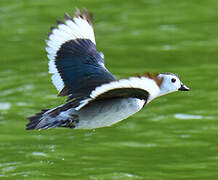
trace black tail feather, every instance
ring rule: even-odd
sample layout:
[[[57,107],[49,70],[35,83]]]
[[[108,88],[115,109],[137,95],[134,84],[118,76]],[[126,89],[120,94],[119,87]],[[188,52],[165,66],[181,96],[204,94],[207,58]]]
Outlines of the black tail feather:
[[[65,120],[57,120],[53,122],[46,124],[45,124],[42,126],[40,126],[40,130],[47,129],[49,129],[57,127],[62,127],[71,128],[75,128],[75,125],[73,124],[77,123],[77,118],[78,116],[76,115],[74,116],[72,116],[72,118]]]
[[[77,98],[79,99],[74,99],[71,101],[66,102],[66,103],[59,106],[55,108],[51,109],[42,109],[41,112],[37,113],[33,116],[27,118],[28,121],[29,119],[29,123],[26,126],[26,130],[31,130],[36,129],[40,130],[44,129],[48,129],[56,127],[60,127],[75,128],[75,126],[78,122],[79,116],[78,118],[78,113],[75,109],[75,107],[77,107],[81,100],[81,98]]]
[[[41,112],[37,113],[33,116],[29,117],[27,117],[27,120],[29,120],[29,122],[26,126],[26,130],[30,130],[35,129],[39,122],[41,117],[42,117],[45,112],[49,111],[49,109],[42,109]]]
[[[26,126],[26,130],[31,130],[36,129],[40,130],[44,129],[48,129],[56,127],[60,127],[75,128],[75,126],[78,122],[78,116],[77,112],[74,107],[76,100],[75,101],[71,101],[52,109],[42,109],[41,112],[37,113],[33,116],[27,118],[28,121],[29,119],[29,123]]]

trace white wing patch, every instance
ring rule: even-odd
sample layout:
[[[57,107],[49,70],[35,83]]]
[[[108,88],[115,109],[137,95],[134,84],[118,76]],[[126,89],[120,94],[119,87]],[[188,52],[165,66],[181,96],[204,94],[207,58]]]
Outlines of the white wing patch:
[[[54,73],[51,78],[53,83],[58,91],[60,92],[64,87],[64,83],[60,75],[58,74],[60,73]]]
[[[49,67],[49,71],[48,72],[53,74],[51,79],[53,83],[59,92],[63,89],[64,85],[64,83],[59,73],[55,64],[55,59],[58,51],[62,45],[66,42],[71,40],[82,39],[88,39],[92,41],[95,45],[95,39],[93,27],[89,23],[86,17],[82,16],[77,16],[72,19],[71,19],[69,15],[65,15],[65,17],[67,16],[65,23],[59,23],[57,27],[57,28],[52,29],[52,31],[48,38],[47,42],[46,40],[47,48],[46,46],[47,55],[49,59],[49,64],[48,62]]]
[[[149,93],[149,97],[147,101],[148,104],[152,99],[153,99],[158,96],[159,92],[160,92],[160,88],[154,80],[147,77],[132,77],[128,79],[122,79],[118,81],[114,81],[107,84],[104,84],[98,87],[96,87],[96,89],[91,92],[90,97],[80,102],[80,104],[77,108],[76,106],[76,110],[79,110],[86,105],[91,101],[94,99],[95,99],[102,94],[106,92],[114,89],[125,88],[135,88],[145,90]]]

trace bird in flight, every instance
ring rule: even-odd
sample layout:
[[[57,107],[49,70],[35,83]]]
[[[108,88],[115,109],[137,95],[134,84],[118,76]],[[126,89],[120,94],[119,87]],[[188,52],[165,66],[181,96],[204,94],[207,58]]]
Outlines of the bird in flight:
[[[65,14],[65,22],[57,21],[57,28],[52,27],[48,37],[46,50],[49,61],[49,71],[52,75],[52,82],[59,92],[58,96],[67,96],[66,102],[60,106],[50,109],[44,109],[33,116],[26,118],[30,121],[26,126],[26,130],[38,129],[36,130],[48,129],[56,127],[62,127],[80,129],[93,129],[112,125],[134,114],[140,110],[155,98],[178,90],[185,91],[190,90],[180,80],[177,75],[170,73],[164,73],[154,74],[146,73],[140,76],[134,76],[127,79],[123,79],[117,80],[108,70],[104,64],[104,57],[103,53],[96,50],[96,45],[93,27],[92,14],[88,14],[84,8],[82,12],[76,9],[73,17]]]

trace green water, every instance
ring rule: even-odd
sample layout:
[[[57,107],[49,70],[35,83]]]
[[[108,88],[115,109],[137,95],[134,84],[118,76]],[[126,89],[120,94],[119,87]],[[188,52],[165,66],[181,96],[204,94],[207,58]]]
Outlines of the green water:
[[[122,0],[118,1],[106,0],[66,0],[62,1],[54,0],[0,0],[0,179],[26,180],[52,180],[56,179],[97,180],[218,180],[218,59],[218,0]],[[57,92],[50,80],[50,76],[47,72],[47,60],[44,48],[49,27],[54,25],[56,19],[62,19],[64,12],[72,12],[75,7],[85,7],[94,13],[94,23],[97,45],[97,49],[104,52],[107,67],[117,78],[130,76],[135,73],[152,72],[170,72],[177,73],[185,84],[191,88],[191,92],[179,92],[156,99],[141,111],[133,116],[111,127],[92,130],[53,129],[46,131],[28,131],[24,129],[27,122],[24,118],[37,112],[42,108],[49,108],[54,107],[64,102],[64,98],[56,98]]]

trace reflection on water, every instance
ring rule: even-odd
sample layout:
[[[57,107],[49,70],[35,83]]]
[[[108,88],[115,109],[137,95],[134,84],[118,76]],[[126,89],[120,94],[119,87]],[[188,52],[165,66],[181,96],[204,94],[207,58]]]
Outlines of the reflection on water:
[[[123,172],[115,172],[113,173],[105,174],[93,175],[89,176],[90,180],[106,179],[121,180],[119,179],[126,180],[134,180],[132,179],[137,180],[144,179],[144,178],[137,175],[132,174]]]
[[[10,109],[11,105],[10,103],[6,102],[0,102],[0,110],[6,110]]]
[[[175,114],[174,117],[178,119],[202,119],[203,117],[204,116],[198,115],[184,114]]]
[[[32,155],[36,156],[40,156],[47,157],[47,155],[45,153],[41,152],[32,152]]]

